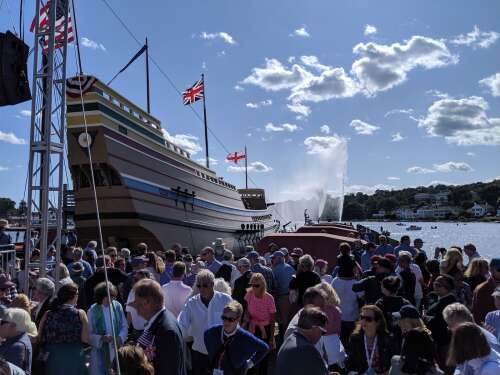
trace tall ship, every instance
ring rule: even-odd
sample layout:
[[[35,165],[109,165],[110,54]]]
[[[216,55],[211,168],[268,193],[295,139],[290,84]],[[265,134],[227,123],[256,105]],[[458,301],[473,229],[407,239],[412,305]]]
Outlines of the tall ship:
[[[241,254],[246,246],[256,243],[259,239],[279,228],[279,222],[274,220],[263,189],[238,189],[211,170],[192,160],[189,153],[163,137],[160,121],[94,77],[86,76],[84,95],[71,95],[69,89],[66,103],[68,159],[72,175],[75,203],[74,220],[80,242],[98,239],[96,208],[92,184],[89,151],[92,161],[104,243],[108,245],[132,248],[141,242],[145,242],[154,250],[166,250],[174,243],[180,243],[196,253],[219,238],[236,254]]]

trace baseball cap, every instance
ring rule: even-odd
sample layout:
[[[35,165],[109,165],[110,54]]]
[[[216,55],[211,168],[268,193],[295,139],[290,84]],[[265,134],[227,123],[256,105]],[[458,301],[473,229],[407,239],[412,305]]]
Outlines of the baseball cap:
[[[380,261],[381,259],[380,255],[374,255],[370,257],[371,264],[372,263],[376,263]]]
[[[249,259],[253,258],[257,258],[259,257],[259,253],[256,251],[254,250],[252,251],[247,254],[247,258]]]
[[[288,249],[285,247],[283,247],[278,250],[283,253],[284,256],[287,256],[289,253]]]
[[[274,252],[271,256],[271,258],[278,257],[283,257],[286,255],[280,250],[278,250]]]
[[[384,258],[388,260],[392,263],[395,263],[397,259],[395,255],[391,253],[388,253],[384,255]]]
[[[141,264],[146,263],[148,262],[148,258],[147,258],[144,256],[138,256],[133,258],[132,257],[131,265],[133,266],[137,266]]]
[[[240,258],[237,262],[237,266],[240,267],[250,267],[250,260],[249,262],[248,258]]]
[[[400,310],[399,312],[393,313],[393,316],[398,319],[420,319],[421,317],[418,311],[415,306],[411,305],[404,305]]]
[[[302,249],[297,247],[293,249],[291,254],[292,256],[296,256],[300,257],[305,254],[304,253]]]

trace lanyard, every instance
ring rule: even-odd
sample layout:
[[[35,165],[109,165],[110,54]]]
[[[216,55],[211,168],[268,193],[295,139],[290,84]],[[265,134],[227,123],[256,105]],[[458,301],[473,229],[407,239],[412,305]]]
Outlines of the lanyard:
[[[224,329],[222,329],[221,334],[221,342],[223,343],[223,347],[222,351],[219,355],[219,357],[217,363],[217,368],[221,370],[222,365],[223,357],[224,359],[225,352],[228,348],[228,347],[234,339],[239,326],[237,326],[234,332],[229,336],[225,342],[224,341]]]
[[[369,368],[372,368],[373,361],[375,352],[377,348],[377,342],[378,336],[375,337],[371,353],[369,356],[367,341],[368,341],[366,335],[364,335],[364,340],[365,352],[366,358],[368,365]]]

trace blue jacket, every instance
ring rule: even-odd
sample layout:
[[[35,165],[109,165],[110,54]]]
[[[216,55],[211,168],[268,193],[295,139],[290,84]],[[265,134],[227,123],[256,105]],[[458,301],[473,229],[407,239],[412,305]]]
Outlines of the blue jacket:
[[[223,357],[221,368],[225,375],[237,375],[244,374],[247,367],[247,361],[250,359],[255,366],[259,362],[266,356],[269,346],[263,341],[257,338],[249,332],[241,328],[238,328]],[[210,361],[213,367],[217,367],[218,363],[219,357],[223,349],[222,335],[223,325],[217,325],[208,329],[204,334],[204,339]]]

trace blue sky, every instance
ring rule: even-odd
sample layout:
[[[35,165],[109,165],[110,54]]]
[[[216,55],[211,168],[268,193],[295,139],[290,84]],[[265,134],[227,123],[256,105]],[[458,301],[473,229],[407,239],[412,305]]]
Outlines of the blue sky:
[[[286,191],[297,190],[302,183],[338,191],[340,182],[345,181],[345,190],[370,192],[375,189],[427,185],[437,181],[456,184],[489,180],[499,176],[500,148],[500,3],[496,1],[310,1],[234,1],[224,0],[171,2],[156,1],[107,0],[140,40],[148,37],[152,56],[180,90],[188,88],[205,72],[209,126],[229,151],[241,151],[247,144],[252,180],[268,190],[272,199],[281,199]],[[76,0],[77,18],[82,48],[84,71],[107,82],[140,47],[127,33],[100,0]],[[19,200],[24,194],[28,153],[29,119],[26,115],[31,103],[0,108],[0,195]],[[194,153],[193,159],[203,158],[203,126],[156,68],[151,64],[152,112],[162,123],[170,138]],[[144,65],[141,59],[113,83],[114,88],[135,102],[145,107]],[[210,136],[210,155],[218,162],[214,167],[218,174],[239,186],[244,185],[244,173],[223,161],[227,152]],[[17,13],[17,1],[5,0],[0,12],[0,30],[11,29]],[[68,66],[68,75],[77,72],[72,54]],[[26,26],[31,20],[34,10],[27,6]],[[26,32],[28,44],[32,44],[32,35]],[[202,114],[201,102],[194,106]]]

